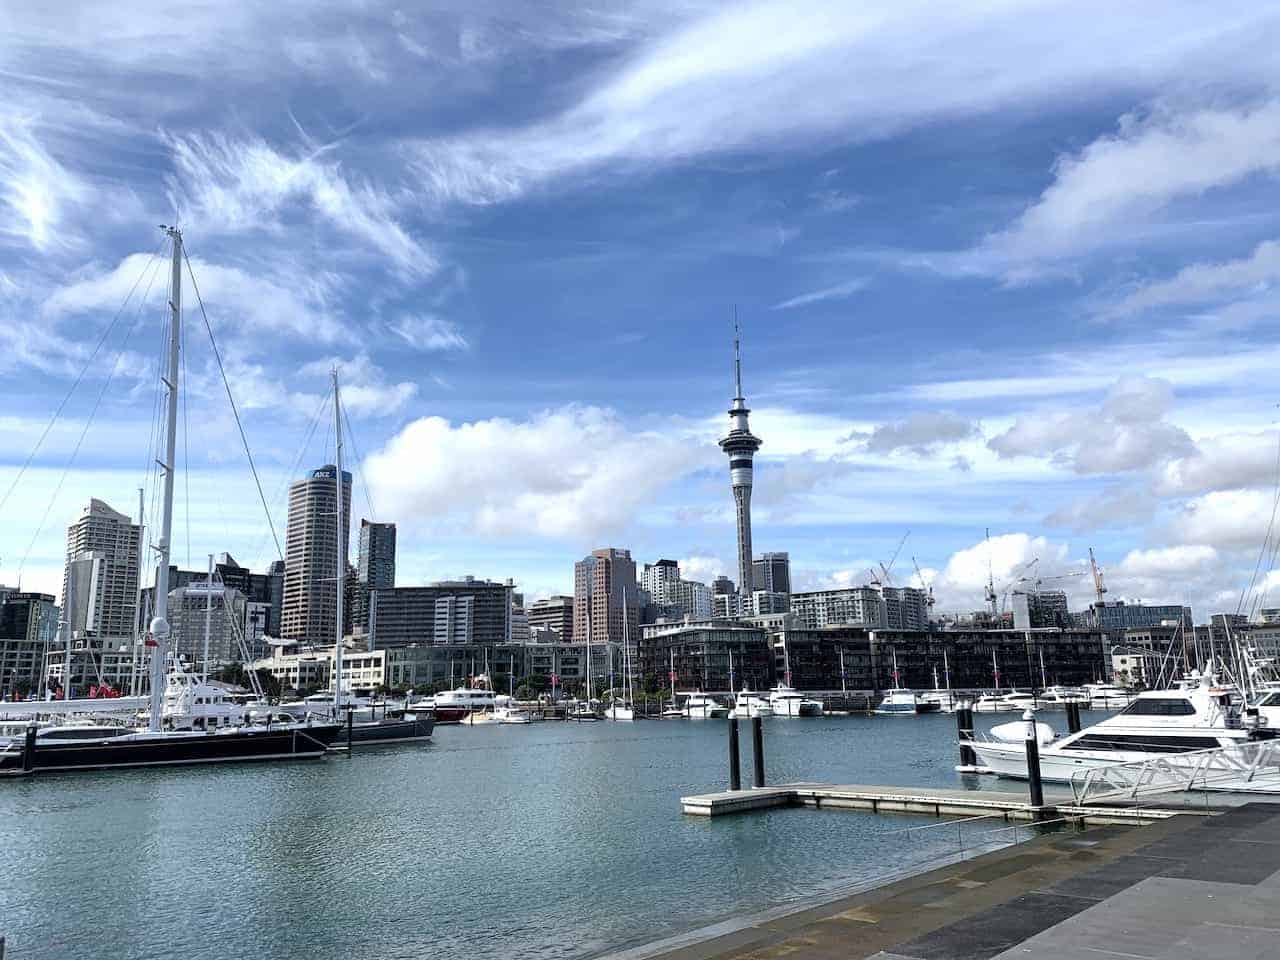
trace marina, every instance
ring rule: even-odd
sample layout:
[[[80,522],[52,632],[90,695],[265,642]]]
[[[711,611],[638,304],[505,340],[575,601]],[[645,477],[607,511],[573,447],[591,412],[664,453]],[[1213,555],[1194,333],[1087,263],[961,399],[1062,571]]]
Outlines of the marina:
[[[724,789],[724,720],[439,726],[429,742],[364,748],[312,763],[52,775],[11,781],[0,794],[0,844],[24,864],[24,882],[0,887],[0,910],[12,955],[43,960],[70,955],[95,960],[120,956],[102,931],[129,930],[129,955],[164,954],[167,943],[198,941],[226,959],[275,955],[407,957],[465,950],[475,957],[580,958],[686,931],[739,914],[792,906],[884,875],[886,852],[897,869],[922,869],[961,852],[952,832],[900,834],[921,824],[921,817],[781,809],[711,821],[679,814],[680,796]],[[914,719],[862,716],[765,721],[770,782],[867,780],[946,789],[1008,789],[996,779],[955,774],[954,718],[935,714]],[[965,834],[967,854],[1014,839],[984,823]],[[51,896],[77,904],[74,911],[47,911]]]

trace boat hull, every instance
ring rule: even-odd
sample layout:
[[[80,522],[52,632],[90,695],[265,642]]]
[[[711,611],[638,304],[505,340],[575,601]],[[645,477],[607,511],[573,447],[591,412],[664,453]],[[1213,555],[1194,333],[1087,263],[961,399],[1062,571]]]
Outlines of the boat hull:
[[[349,742],[346,727],[342,727],[335,741],[335,746],[364,746],[426,740],[430,739],[435,723],[434,719],[428,716],[417,716],[395,719],[374,721],[352,724]]]
[[[1124,751],[1110,752],[1070,751],[1056,752],[1051,749],[1041,748],[1039,755],[1041,779],[1054,782],[1070,782],[1074,776],[1084,771],[1115,766],[1119,764],[1150,760],[1162,756],[1176,756],[1177,752],[1156,754]],[[1024,780],[1029,778],[1024,743],[1001,744],[984,741],[972,741],[978,765],[999,776]],[[1182,753],[1194,752],[1194,748],[1190,748]]]
[[[243,728],[227,732],[128,736],[105,740],[70,741],[38,745],[30,764],[30,770],[25,769],[22,749],[16,749],[0,754],[0,773],[12,774],[112,769],[125,769],[214,763],[295,759],[312,759],[323,757],[340,732],[337,724],[314,724],[309,726],[276,728]]]

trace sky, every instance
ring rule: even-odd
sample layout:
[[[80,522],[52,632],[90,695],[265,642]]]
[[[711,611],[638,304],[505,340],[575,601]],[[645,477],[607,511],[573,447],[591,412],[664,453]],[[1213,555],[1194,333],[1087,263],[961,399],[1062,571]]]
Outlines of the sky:
[[[135,517],[140,486],[155,530],[155,417],[169,278],[161,224],[180,224],[200,299],[185,279],[183,373],[173,558],[186,568],[224,551],[259,570],[279,555],[289,481],[333,458],[328,371],[340,370],[358,515],[399,524],[398,583],[411,584],[464,574],[515,581],[529,597],[572,591],[572,563],[597,546],[629,547],[639,563],[672,557],[694,579],[734,572],[734,526],[722,437],[732,391],[732,316],[742,323],[744,383],[756,435],[754,547],[789,551],[797,589],[864,583],[881,562],[895,584],[930,583],[942,610],[978,610],[989,567],[1002,597],[1035,581],[1089,602],[1088,549],[1095,550],[1112,598],[1192,604],[1198,617],[1280,601],[1270,567],[1280,445],[1274,378],[1280,352],[1280,6],[1272,1],[1116,3],[988,0],[947,7],[917,2],[676,2],[352,4],[140,1],[125,5],[3,4],[0,64],[0,583],[59,592],[67,526],[92,495]],[[212,330],[268,505],[262,506],[210,343]]]

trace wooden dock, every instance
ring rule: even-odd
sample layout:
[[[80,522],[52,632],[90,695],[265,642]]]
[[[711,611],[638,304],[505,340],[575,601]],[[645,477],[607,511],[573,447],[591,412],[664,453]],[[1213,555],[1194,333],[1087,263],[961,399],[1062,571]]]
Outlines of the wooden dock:
[[[1169,818],[1179,814],[1218,812],[1205,807],[1175,800],[1160,807],[1135,806],[1077,807],[1069,790],[1046,790],[1044,807],[1032,807],[1025,792],[947,789],[874,785],[839,785],[812,783],[797,783],[681,797],[681,811],[688,815],[714,817],[782,807],[804,806],[813,808],[848,809],[882,813],[909,813],[936,816],[961,816],[1000,817],[1006,821],[1069,819],[1084,825],[1128,823],[1141,824]]]

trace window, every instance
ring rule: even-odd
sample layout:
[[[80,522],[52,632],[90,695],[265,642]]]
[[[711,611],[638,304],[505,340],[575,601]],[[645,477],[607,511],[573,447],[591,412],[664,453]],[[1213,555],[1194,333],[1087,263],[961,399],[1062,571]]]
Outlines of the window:
[[[1164,737],[1137,734],[1133,735],[1111,734],[1090,734],[1079,738],[1066,747],[1066,751],[1076,750],[1106,752],[1115,751],[1155,753],[1177,753],[1217,748],[1221,745],[1216,737]]]
[[[1190,701],[1182,698],[1138,698],[1123,711],[1123,715],[1136,716],[1187,716],[1195,714],[1195,709]]]

